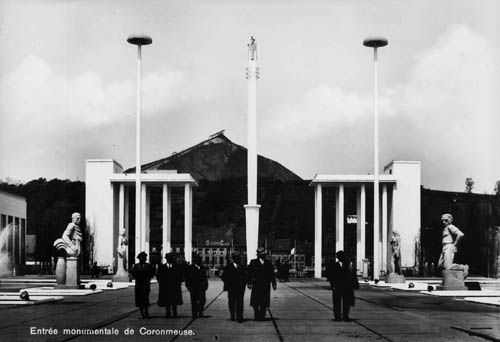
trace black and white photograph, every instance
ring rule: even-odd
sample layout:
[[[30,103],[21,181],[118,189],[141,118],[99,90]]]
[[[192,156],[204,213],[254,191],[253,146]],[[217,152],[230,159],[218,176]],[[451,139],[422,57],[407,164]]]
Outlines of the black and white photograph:
[[[274,341],[278,342],[313,341],[500,341],[500,166],[498,134],[500,126],[500,2],[493,0],[375,0],[231,0],[0,0],[0,341]]]

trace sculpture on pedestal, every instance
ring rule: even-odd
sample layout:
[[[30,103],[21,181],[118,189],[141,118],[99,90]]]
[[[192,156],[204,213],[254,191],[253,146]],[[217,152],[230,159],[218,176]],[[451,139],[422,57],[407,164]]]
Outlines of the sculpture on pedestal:
[[[468,265],[456,264],[454,262],[454,257],[457,252],[458,245],[464,236],[464,233],[459,228],[452,224],[453,218],[451,214],[446,213],[442,215],[441,220],[444,226],[442,234],[442,252],[437,267],[443,269],[443,285],[445,290],[457,290],[466,289],[463,279],[468,276]]]
[[[127,271],[128,269],[128,239],[126,233],[126,229],[122,228],[118,237],[117,247],[116,251],[117,251],[118,260],[117,265],[117,272],[113,277],[113,281],[120,281],[129,282],[129,276]]]
[[[63,249],[65,250],[68,257],[78,257],[80,253],[81,246],[82,234],[79,225],[82,216],[78,213],[72,213],[72,221],[67,226],[61,238],[55,240],[54,245],[58,250]]]
[[[389,270],[389,274],[385,281],[388,283],[404,283],[405,279],[402,273],[401,254],[401,238],[399,232],[396,230],[392,230],[392,237],[390,241],[391,249],[391,257]]]
[[[402,275],[401,256],[401,238],[399,232],[393,229],[392,233],[392,237],[390,241],[392,253],[391,264],[391,273],[396,273],[394,274]]]
[[[249,60],[256,60],[257,58],[257,44],[255,38],[252,36],[249,43],[246,45],[248,46]]]
[[[464,236],[464,234],[459,228],[452,224],[453,218],[451,214],[443,214],[441,220],[444,226],[442,236],[442,252],[438,264],[438,268],[443,268],[441,269],[447,270],[464,271],[464,277],[467,277],[468,273],[468,265],[456,264],[454,262],[454,257],[458,250],[457,248],[460,242]]]
[[[124,227],[120,230],[120,234],[118,238],[118,245],[117,249],[118,259],[118,269],[119,271],[121,267],[125,272],[128,268],[127,264],[128,262],[128,239],[126,235],[126,231]]]
[[[82,233],[79,226],[81,218],[80,213],[72,213],[72,221],[67,226],[61,238],[54,241],[54,245],[62,254],[59,255],[56,267],[56,278],[58,286],[72,288],[79,288],[79,277],[78,260],[81,250]]]

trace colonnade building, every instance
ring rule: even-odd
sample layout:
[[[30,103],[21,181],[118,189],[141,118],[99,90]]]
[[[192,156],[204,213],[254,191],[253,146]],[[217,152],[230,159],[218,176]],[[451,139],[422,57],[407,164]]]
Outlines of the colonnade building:
[[[363,261],[366,257],[366,250],[367,244],[372,244],[374,250],[378,249],[379,260],[370,262],[378,262],[379,268],[382,272],[386,272],[390,262],[391,255],[390,241],[393,231],[397,231],[400,235],[401,241],[401,259],[403,268],[413,268],[417,263],[415,245],[420,233],[420,208],[421,166],[419,161],[393,161],[384,168],[384,173],[379,176],[380,211],[379,238],[378,244],[367,240],[366,233],[367,222],[373,222],[373,211],[367,216],[367,190],[373,193],[374,175],[347,175],[317,174],[309,185],[315,189],[315,247],[314,260],[321,260],[323,253],[322,247],[323,215],[323,206],[336,209],[331,213],[335,218],[335,251],[344,250],[346,213],[344,208],[345,198],[345,191],[347,187],[356,189],[357,217],[356,238],[356,266],[360,274],[363,268]],[[335,205],[324,204],[322,195],[324,187],[333,187],[335,191]],[[322,263],[315,263],[315,277],[321,277]]]
[[[184,189],[184,259],[190,263],[192,254],[192,223],[193,187],[198,185],[190,174],[178,173],[173,170],[165,170],[143,171],[141,175],[141,226],[134,227],[133,220],[129,220],[131,207],[133,213],[135,208],[131,202],[134,198],[136,177],[135,173],[124,173],[122,166],[114,160],[108,159],[92,159],[86,161],[86,221],[94,242],[94,260],[101,265],[109,265],[116,267],[116,252],[120,230],[124,228],[128,241],[129,259],[133,261],[139,252],[145,251],[149,254],[154,248],[150,248],[150,224],[151,193],[154,188],[162,192],[162,242],[157,251],[163,255],[171,250],[172,245],[171,236],[171,189],[180,187]]]
[[[23,273],[26,260],[26,238],[27,226],[26,222],[27,212],[27,200],[23,197],[0,191],[0,275],[5,275],[9,273],[14,269],[17,275]]]
[[[129,259],[133,262],[137,253],[143,250],[149,253],[155,250],[162,255],[171,250],[172,189],[180,187],[184,194],[184,259],[190,263],[193,249],[192,238],[192,224],[193,188],[198,184],[189,173],[178,173],[173,170],[143,170],[141,177],[141,227],[135,227],[134,220],[129,218],[134,215],[135,173],[125,173],[121,165],[113,160],[94,159],[86,161],[86,218],[88,226],[94,238],[94,260],[101,265],[110,265],[116,268],[117,256],[116,252],[120,229],[125,228],[129,243]],[[367,237],[367,225],[373,225],[373,211],[367,200],[373,192],[374,175],[352,175],[317,174],[310,183],[314,190],[315,212],[315,228],[314,260],[322,260],[324,255],[331,255],[331,251],[324,251],[325,244],[322,239],[323,227],[323,210],[335,217],[335,250],[345,250],[345,231],[354,227],[347,218],[356,217],[356,235],[355,258],[357,271],[362,272],[367,249],[379,250],[372,255],[380,255],[379,268],[382,272],[387,271],[391,258],[390,242],[393,231],[398,231],[401,238],[401,259],[403,268],[413,268],[417,263],[415,244],[420,234],[420,204],[421,166],[419,161],[393,161],[384,168],[384,173],[379,176],[380,196],[380,224],[379,241],[375,244],[372,238]],[[151,191],[161,194],[161,245],[150,245],[150,229]],[[356,194],[356,213],[348,212],[344,204],[350,194]],[[324,203],[323,192],[326,188],[333,188],[335,192],[335,203]],[[322,263],[314,263],[315,277],[321,277]]]

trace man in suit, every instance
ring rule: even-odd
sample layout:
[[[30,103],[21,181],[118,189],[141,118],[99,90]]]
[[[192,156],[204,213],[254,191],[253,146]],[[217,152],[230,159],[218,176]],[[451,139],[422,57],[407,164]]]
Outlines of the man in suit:
[[[139,307],[141,315],[141,318],[149,318],[148,308],[150,304],[149,300],[150,288],[150,284],[151,278],[155,276],[155,271],[151,264],[146,262],[147,258],[147,253],[141,251],[137,256],[139,263],[134,264],[132,269],[131,274],[135,279],[135,301],[136,307]]]
[[[248,286],[252,291],[251,296],[251,305],[254,310],[254,318],[259,321],[265,319],[266,310],[270,305],[270,289],[271,283],[274,290],[276,290],[276,282],[274,274],[274,269],[271,261],[266,259],[266,253],[264,247],[259,247],[257,251],[257,258],[252,260],[251,261],[248,268],[249,281]]]
[[[240,323],[243,322],[243,308],[245,288],[247,281],[247,274],[246,267],[241,262],[241,256],[240,252],[236,251],[231,254],[231,262],[226,265],[223,270],[222,279],[224,283],[224,291],[228,291],[228,303],[231,322],[236,320]]]
[[[202,264],[202,259],[200,255],[196,254],[193,257],[193,263],[189,265],[187,271],[185,284],[190,293],[192,313],[192,318],[194,319],[200,317],[200,318],[204,317],[203,314],[204,306],[206,301],[206,297],[205,293],[208,288],[207,272],[206,268]]]
[[[157,278],[159,285],[158,306],[166,308],[166,318],[177,317],[177,305],[183,305],[181,285],[183,278],[182,270],[177,264],[175,257],[175,253],[168,253],[165,255],[166,263],[158,266]]]
[[[355,273],[351,271],[347,257],[343,251],[338,251],[336,254],[337,260],[335,263],[331,262],[327,265],[326,271],[327,279],[330,283],[332,291],[334,312],[334,317],[335,321],[344,321],[348,322],[351,321],[349,314],[350,306],[354,306],[354,288],[358,288],[359,284]]]

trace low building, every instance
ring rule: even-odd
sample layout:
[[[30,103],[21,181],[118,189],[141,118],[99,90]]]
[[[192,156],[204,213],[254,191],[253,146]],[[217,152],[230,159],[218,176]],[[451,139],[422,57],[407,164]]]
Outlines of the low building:
[[[0,275],[23,274],[25,269],[26,257],[26,234],[27,226],[26,222],[27,212],[27,200],[23,197],[0,191]]]

